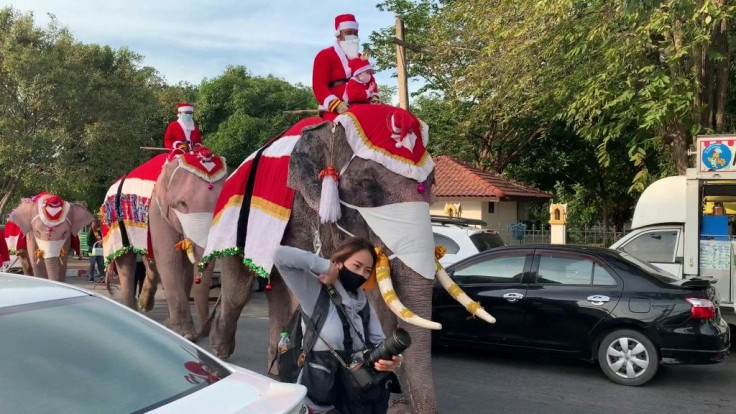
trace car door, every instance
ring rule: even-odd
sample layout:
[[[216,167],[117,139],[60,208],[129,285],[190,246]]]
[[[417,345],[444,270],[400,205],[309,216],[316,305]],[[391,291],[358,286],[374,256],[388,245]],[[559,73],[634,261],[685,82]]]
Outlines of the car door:
[[[683,265],[682,261],[683,253],[681,239],[681,230],[678,228],[660,228],[642,232],[634,236],[624,244],[617,248],[651,264],[679,278],[683,277],[682,276]]]
[[[620,299],[623,286],[621,279],[611,271],[606,264],[595,256],[567,251],[536,249],[531,272],[532,282],[528,287],[525,304],[525,333],[530,346],[534,347],[571,352],[585,351],[589,345],[589,335],[597,325],[608,317]]]
[[[433,300],[433,320],[443,324],[443,330],[438,333],[442,339],[510,345],[518,345],[523,343],[524,306],[528,273],[531,267],[533,249],[513,249],[481,255],[473,260],[461,264],[452,270],[452,278],[473,300],[478,302],[498,321],[494,324],[490,324],[478,318],[473,317],[437,283]]]

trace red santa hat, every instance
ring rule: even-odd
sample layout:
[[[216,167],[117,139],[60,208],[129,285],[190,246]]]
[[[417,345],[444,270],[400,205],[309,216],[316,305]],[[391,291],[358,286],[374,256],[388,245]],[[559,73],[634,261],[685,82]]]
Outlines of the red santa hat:
[[[339,36],[341,30],[351,29],[358,30],[359,26],[357,20],[353,14],[344,14],[338,15],[335,19],[335,36]]]
[[[349,61],[349,66],[351,70],[353,76],[357,76],[359,74],[367,71],[372,69],[370,62],[366,59],[360,57],[358,58],[354,58]]]
[[[192,113],[194,109],[194,105],[190,103],[179,103],[177,106],[177,112],[179,113],[192,111]]]

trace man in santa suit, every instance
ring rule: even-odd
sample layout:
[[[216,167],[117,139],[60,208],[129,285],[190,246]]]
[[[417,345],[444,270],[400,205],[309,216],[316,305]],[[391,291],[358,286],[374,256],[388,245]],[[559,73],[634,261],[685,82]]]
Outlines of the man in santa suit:
[[[193,120],[193,114],[194,106],[190,103],[181,103],[177,105],[178,120],[170,122],[167,128],[164,138],[165,147],[169,149],[180,149],[187,152],[202,144],[202,137],[198,126]]]
[[[352,76],[349,61],[360,56],[360,45],[358,35],[358,24],[353,14],[345,14],[335,17],[335,29],[336,43],[320,51],[315,58],[313,69],[313,79],[312,84],[313,92],[319,104],[320,115],[327,120],[333,120],[338,115],[348,110],[347,97],[347,83]]]

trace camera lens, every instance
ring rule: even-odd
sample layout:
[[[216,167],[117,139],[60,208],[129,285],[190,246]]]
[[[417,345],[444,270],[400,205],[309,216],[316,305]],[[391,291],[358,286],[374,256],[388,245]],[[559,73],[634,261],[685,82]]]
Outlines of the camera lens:
[[[399,327],[382,343],[370,352],[365,360],[365,361],[368,366],[372,366],[377,360],[390,360],[392,357],[401,353],[411,345],[411,338],[408,332]]]

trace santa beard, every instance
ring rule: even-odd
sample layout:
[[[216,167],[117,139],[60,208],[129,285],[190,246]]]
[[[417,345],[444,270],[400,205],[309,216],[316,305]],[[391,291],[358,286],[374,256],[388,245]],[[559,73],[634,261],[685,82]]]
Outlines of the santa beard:
[[[341,48],[345,54],[348,59],[353,59],[359,57],[360,53],[360,47],[359,38],[354,40],[342,40],[338,42]]]
[[[194,125],[194,121],[186,121],[180,118],[179,116],[178,122],[185,131],[192,131],[195,129]]]

